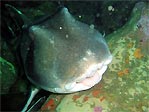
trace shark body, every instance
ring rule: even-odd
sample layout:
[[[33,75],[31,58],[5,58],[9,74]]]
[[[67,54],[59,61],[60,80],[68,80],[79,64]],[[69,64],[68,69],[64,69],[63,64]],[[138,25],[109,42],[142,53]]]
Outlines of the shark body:
[[[106,71],[108,65],[112,60],[112,56],[107,45],[105,40],[101,34],[95,29],[84,23],[78,21],[69,13],[67,8],[64,8],[52,18],[43,22],[42,23],[30,26],[28,30],[28,34],[23,34],[25,35],[22,41],[21,48],[21,53],[23,60],[24,66],[28,79],[34,84],[48,91],[56,93],[71,93],[88,89],[92,87],[96,84],[99,83],[102,78],[103,73]]]

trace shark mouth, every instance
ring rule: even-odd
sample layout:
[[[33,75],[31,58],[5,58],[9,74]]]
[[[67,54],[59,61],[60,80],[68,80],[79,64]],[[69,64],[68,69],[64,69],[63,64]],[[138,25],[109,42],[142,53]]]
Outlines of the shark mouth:
[[[80,79],[75,82],[68,84],[65,86],[65,89],[71,91],[71,92],[74,91],[72,92],[78,91],[85,90],[90,88],[97,84],[102,78],[103,73],[106,71],[107,67],[108,66],[103,66],[103,67],[99,69],[99,68],[96,70],[92,70],[89,72],[93,72],[88,75],[88,74],[83,75]]]
[[[107,62],[96,64],[95,64],[89,67],[84,74],[73,82],[71,83],[67,83],[64,88],[66,89],[64,90],[63,90],[59,88],[55,88],[55,91],[59,93],[70,93],[80,91],[89,89],[98,83],[99,83],[102,78],[103,73],[106,71],[107,67],[108,64],[112,61],[112,57],[108,60],[105,61]]]

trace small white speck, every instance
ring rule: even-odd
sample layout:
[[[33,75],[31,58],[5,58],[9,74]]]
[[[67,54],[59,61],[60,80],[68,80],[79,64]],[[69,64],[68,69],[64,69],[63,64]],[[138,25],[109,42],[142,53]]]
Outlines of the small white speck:
[[[80,15],[77,17],[82,18],[82,16]]]
[[[114,10],[113,6],[108,6],[108,11],[114,11]]]
[[[59,28],[60,29],[62,29],[61,25]]]
[[[66,34],[66,38],[70,37],[68,36],[70,35]]]

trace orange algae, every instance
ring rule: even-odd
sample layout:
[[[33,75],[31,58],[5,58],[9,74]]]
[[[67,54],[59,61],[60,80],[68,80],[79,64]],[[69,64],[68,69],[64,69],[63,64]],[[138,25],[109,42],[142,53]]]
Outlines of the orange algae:
[[[123,70],[124,74],[128,74],[129,73],[129,69],[127,68]]]
[[[143,57],[143,54],[141,53],[141,49],[137,48],[134,52],[134,57],[139,59]]]
[[[86,95],[83,99],[83,103],[84,102],[88,101],[89,97],[87,96]]]
[[[129,73],[129,69],[127,68],[123,70],[122,70],[117,73],[119,77],[120,76],[121,77]]]
[[[81,97],[78,95],[74,95],[72,99],[74,100],[72,101],[75,101],[79,98]]]
[[[124,75],[123,71],[119,71],[118,74],[118,76],[123,76]]]
[[[100,92],[99,90],[94,90],[92,93],[93,97],[98,97],[98,96]]]
[[[42,110],[50,110],[48,109],[52,110],[55,109],[56,106],[55,103],[54,99],[50,99],[41,109]]]
[[[106,99],[105,98],[103,95],[100,99],[101,102]]]

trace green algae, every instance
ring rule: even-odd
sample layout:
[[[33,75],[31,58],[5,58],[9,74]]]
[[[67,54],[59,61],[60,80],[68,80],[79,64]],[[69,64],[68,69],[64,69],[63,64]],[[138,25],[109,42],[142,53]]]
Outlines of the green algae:
[[[8,65],[8,69],[9,67],[8,71],[9,69],[14,75],[16,73],[14,65],[9,62],[3,58],[1,57],[0,56],[0,61],[1,65],[6,65],[4,64]],[[0,75],[2,75],[2,70],[1,68]]]
[[[5,58],[0,57],[0,69],[1,67],[0,72],[0,79],[1,83],[0,81],[1,85],[1,94],[4,94],[8,92],[9,90],[9,89],[15,81],[17,76],[16,71],[16,70],[13,64],[4,59]]]

